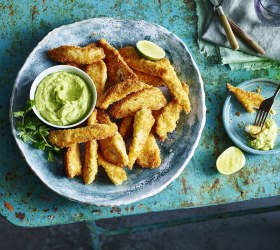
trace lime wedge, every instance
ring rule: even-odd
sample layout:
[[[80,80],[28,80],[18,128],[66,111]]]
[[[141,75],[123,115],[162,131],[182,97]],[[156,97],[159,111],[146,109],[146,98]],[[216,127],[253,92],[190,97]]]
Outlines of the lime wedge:
[[[229,175],[234,173],[238,171],[244,166],[246,161],[245,157],[243,153],[239,148],[235,147],[232,146],[232,147],[227,148],[218,158],[216,162],[216,166],[218,171],[223,174],[225,175]]]
[[[140,54],[144,57],[150,60],[157,60],[161,59],[165,57],[165,52],[161,47],[154,43],[146,40],[142,40],[142,41],[137,42],[136,46]]]

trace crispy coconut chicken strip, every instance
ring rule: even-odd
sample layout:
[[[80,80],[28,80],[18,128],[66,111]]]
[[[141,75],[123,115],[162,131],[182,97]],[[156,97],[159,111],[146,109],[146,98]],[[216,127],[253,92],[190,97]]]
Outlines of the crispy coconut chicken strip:
[[[227,86],[228,90],[234,94],[237,99],[247,111],[251,113],[255,112],[255,109],[259,108],[260,105],[264,99],[260,94],[252,92],[249,92],[239,88],[233,86],[228,83]]]
[[[80,145],[78,144],[71,144],[73,145],[69,145],[65,150],[64,157],[64,166],[66,174],[68,178],[75,178],[73,177],[78,176],[82,175],[82,165],[80,155]]]
[[[149,88],[147,88],[131,94],[126,97],[118,102],[112,105],[111,109],[110,107],[110,112],[113,117],[118,118],[122,118],[128,116],[132,116],[139,110],[144,107],[145,107],[152,110],[157,110],[163,107],[167,104],[167,101],[160,89],[153,87]]]
[[[188,114],[191,110],[191,106],[189,98],[187,93],[185,92],[182,84],[177,76],[177,75],[172,65],[170,65],[168,72],[162,76],[163,81],[165,82],[170,92],[176,101],[180,104],[184,111]]]
[[[159,167],[161,163],[160,150],[157,143],[155,138],[153,134],[151,133],[150,133],[141,152],[136,161],[136,163],[140,166],[144,168],[155,168]]]
[[[101,60],[85,66],[83,69],[91,78],[93,81],[96,88],[97,94],[97,101],[104,93],[106,80],[107,78],[107,69],[106,64],[102,61],[104,60]]]
[[[133,130],[133,126],[134,118],[133,116],[126,116],[128,117],[124,117],[121,122],[119,128],[119,132],[123,138],[125,140],[129,138],[132,134]]]
[[[105,62],[107,66],[108,77],[107,81],[106,86],[107,89],[113,85],[119,82],[124,81],[128,79],[136,79],[137,77],[136,75],[127,64],[119,53],[117,49],[116,49],[108,43],[105,39],[101,39],[98,43],[98,47],[99,45],[104,51],[106,56],[105,58]]]
[[[95,125],[88,126],[81,128],[70,129],[60,130],[56,130],[50,131],[49,136],[49,142],[55,146],[62,148],[67,147],[73,144],[85,142],[91,140],[98,140],[106,138],[114,135],[117,131],[117,126],[114,124],[109,125],[105,124],[93,124]]]
[[[124,169],[109,162],[105,159],[101,152],[98,152],[98,165],[102,166],[107,174],[109,178],[115,185],[119,185],[123,183],[123,181],[127,180],[127,176],[125,171]]]
[[[173,96],[182,107],[186,113],[189,113],[191,109],[190,102],[188,96],[184,93],[182,85],[173,67],[170,63],[168,59],[164,58],[156,61],[151,61],[142,57],[133,46],[128,46],[120,49],[119,51],[122,56],[129,66],[133,69],[152,75],[161,77],[163,81],[167,86],[169,90]]]
[[[153,86],[156,87],[164,86],[165,84],[162,79],[158,76],[156,76],[144,73],[145,72],[138,71],[134,69],[134,72],[137,76],[139,80],[145,83]]]
[[[126,146],[124,141],[122,137],[118,131],[111,137],[109,137],[104,139],[98,140],[99,147],[102,153],[106,160],[118,166],[122,167],[127,165],[128,163],[128,156],[126,150]],[[104,110],[98,110],[97,119],[98,123],[104,124],[111,125],[112,123],[109,116],[106,114]]]
[[[128,168],[131,170],[136,160],[140,154],[144,146],[149,135],[155,120],[150,109],[144,108],[143,108],[137,112],[134,118],[134,122],[133,127],[134,128],[132,140],[131,144],[129,148],[129,156],[128,154],[129,161]]]
[[[180,105],[177,101],[173,99],[173,100],[166,105],[162,110],[160,115],[156,118],[155,128],[156,132],[162,142],[163,141],[167,138],[167,135],[175,130],[177,123],[180,117],[180,112],[182,111],[182,107]],[[189,88],[187,84],[183,82],[183,89],[188,96],[189,92]]]
[[[98,145],[96,140],[90,140],[85,143],[85,158],[83,172],[83,177],[84,183],[88,185],[92,183],[94,180],[98,171],[97,157],[97,153]],[[94,110],[87,120],[87,125],[90,126],[96,123],[97,122],[96,118],[97,114],[97,110]]]
[[[112,104],[126,97],[126,96],[130,94],[146,88],[150,88],[152,87],[140,81],[136,80],[127,80],[116,84],[107,90],[101,98],[99,98],[97,105],[99,108],[106,109]]]
[[[98,47],[94,44],[91,44],[85,47],[75,46],[65,45],[52,49],[47,52],[48,56],[53,60],[62,63],[74,63],[78,65],[86,64],[90,64],[97,61],[102,60],[105,56],[104,52],[102,48]]]
[[[167,104],[163,109],[162,113],[161,114],[157,119],[155,127],[157,135],[158,135],[160,140],[163,141],[166,139],[169,132],[173,132],[175,129],[180,116],[180,112],[182,111],[182,107],[174,100],[173,100]]]
[[[144,58],[137,52],[136,48],[135,48],[131,46],[127,46],[122,48],[121,49],[120,47],[119,52],[128,65],[134,70],[140,71],[150,75],[157,76],[161,77],[163,74],[167,73],[170,63],[168,59],[164,58],[156,61],[152,61]]]

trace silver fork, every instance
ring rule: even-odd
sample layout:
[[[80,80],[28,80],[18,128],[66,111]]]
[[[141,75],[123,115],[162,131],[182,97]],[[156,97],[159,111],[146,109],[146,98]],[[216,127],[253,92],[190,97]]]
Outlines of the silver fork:
[[[272,97],[265,99],[261,104],[258,110],[255,120],[254,125],[261,127],[261,129],[262,129],[264,125],[268,115],[273,105],[275,97],[276,97],[280,89],[280,84],[279,84],[277,89]]]

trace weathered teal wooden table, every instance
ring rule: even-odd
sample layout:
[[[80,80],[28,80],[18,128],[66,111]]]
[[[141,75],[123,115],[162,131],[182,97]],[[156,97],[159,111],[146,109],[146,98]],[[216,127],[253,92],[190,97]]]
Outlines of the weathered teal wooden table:
[[[254,72],[240,71],[231,71],[228,67],[220,65],[213,59],[208,59],[201,55],[196,42],[197,38],[196,25],[197,20],[194,2],[189,0],[136,0],[120,1],[116,0],[96,1],[45,1],[1,0],[0,5],[0,49],[1,64],[0,69],[0,134],[1,138],[0,161],[0,212],[2,216],[15,225],[27,227],[34,227],[95,220],[160,211],[190,208],[228,203],[275,196],[280,194],[280,178],[279,155],[259,156],[246,154],[247,162],[245,167],[237,173],[230,176],[223,176],[216,171],[215,162],[218,155],[232,143],[226,134],[222,124],[221,117],[223,103],[228,94],[225,88],[226,81],[235,84],[252,78],[267,77],[276,79],[280,77],[279,72],[272,70],[263,70]],[[51,30],[62,25],[90,18],[102,16],[137,20],[141,19],[162,25],[177,35],[186,43],[199,67],[205,85],[207,112],[207,119],[200,143],[193,157],[181,175],[162,192],[154,196],[129,205],[117,207],[100,207],[73,202],[56,194],[43,185],[40,181],[31,171],[21,156],[12,136],[9,120],[9,101],[15,79],[27,56],[42,38]],[[105,232],[95,227],[91,228],[103,234]],[[173,225],[181,222],[171,222],[164,225]],[[279,207],[266,209],[266,211],[279,209]],[[208,218],[216,216],[211,214]]]

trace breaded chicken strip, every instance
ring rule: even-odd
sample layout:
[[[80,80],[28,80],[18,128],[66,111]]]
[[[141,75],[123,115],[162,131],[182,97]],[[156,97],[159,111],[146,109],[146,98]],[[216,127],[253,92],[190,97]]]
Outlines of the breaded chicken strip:
[[[166,84],[170,92],[174,98],[181,106],[186,113],[187,115],[191,110],[191,106],[189,98],[185,91],[184,92],[183,86],[178,77],[172,65],[170,65],[170,66],[167,73],[163,74],[162,77],[163,80]]]
[[[162,110],[161,114],[156,118],[155,128],[156,132],[162,142],[163,141],[167,138],[167,135],[175,130],[177,123],[180,117],[180,112],[182,111],[182,107],[180,105],[177,101],[173,99],[173,100],[166,105]],[[183,89],[188,96],[189,92],[189,88],[187,84],[183,83]]]
[[[59,130],[50,131],[49,136],[49,142],[55,146],[62,148],[67,147],[73,144],[85,142],[91,140],[97,140],[106,138],[114,135],[117,131],[117,126],[114,124],[109,125],[105,124],[93,124],[95,125],[87,126],[87,127],[71,129]]]
[[[128,163],[128,156],[126,150],[126,146],[124,141],[122,137],[118,131],[112,136],[104,139],[98,140],[99,147],[102,153],[106,160],[118,166],[122,167],[127,165]],[[111,125],[112,123],[109,117],[105,112],[104,110],[98,110],[97,119],[98,123],[104,124]]]
[[[115,185],[119,185],[123,183],[123,181],[127,180],[127,176],[125,171],[124,169],[109,162],[105,159],[101,152],[98,152],[98,165],[102,166],[107,174],[109,178]]]
[[[227,86],[228,90],[234,94],[239,102],[240,102],[247,111],[251,113],[255,112],[255,109],[258,109],[260,105],[264,99],[260,94],[252,92],[249,92],[239,88],[233,86],[228,83],[227,82]]]
[[[160,89],[153,87],[149,88],[147,88],[131,94],[126,97],[118,102],[112,105],[111,109],[110,107],[110,112],[113,117],[118,118],[122,118],[128,116],[132,116],[139,110],[144,107],[145,107],[152,110],[157,110],[163,107],[167,104],[167,101]]]
[[[53,60],[62,63],[74,63],[78,65],[86,64],[90,64],[97,61],[102,60],[105,56],[103,49],[98,47],[94,44],[91,44],[85,47],[75,46],[65,45],[52,49],[47,52],[48,56]]]
[[[104,60],[101,60],[85,66],[83,69],[91,78],[93,81],[96,88],[97,94],[97,101],[104,93],[106,80],[107,78],[107,69],[106,64],[102,61]]]
[[[97,158],[97,153],[98,145],[96,140],[90,140],[85,143],[85,158],[83,172],[83,179],[85,184],[91,184],[94,180],[98,171]],[[96,118],[97,114],[97,110],[95,109],[89,117],[87,121],[87,125],[90,126],[96,123],[97,122]]]
[[[158,146],[155,138],[153,134],[151,133],[150,133],[141,152],[136,161],[136,163],[140,166],[144,168],[155,168],[159,167],[161,163],[160,150]]]
[[[150,109],[144,108],[143,108],[137,112],[134,118],[134,122],[133,126],[134,128],[132,140],[131,144],[129,148],[129,156],[128,154],[129,161],[128,168],[131,170],[136,160],[139,156],[144,146],[149,135],[155,120]]]
[[[119,128],[119,132],[123,138],[125,140],[132,135],[133,130],[133,126],[134,118],[133,116],[126,116],[128,117],[124,117],[121,122]]]
[[[66,174],[68,178],[75,178],[73,177],[78,176],[82,175],[82,166],[80,158],[80,145],[78,144],[71,144],[73,145],[69,145],[65,150],[64,157],[64,165]]]
[[[167,134],[174,131],[175,129],[180,116],[180,112],[182,111],[182,107],[174,100],[173,100],[167,104],[163,109],[161,114],[157,119],[155,127],[157,135],[158,135],[161,141],[163,141],[167,138]]]
[[[83,179],[85,184],[88,185],[92,183],[94,181],[98,171],[97,158],[97,154],[98,144],[96,140],[91,140],[85,143],[85,161],[83,171]]]
[[[122,99],[128,95],[134,92],[136,92],[145,88],[149,88],[152,87],[140,81],[136,80],[125,80],[127,81],[120,82],[116,84],[107,90],[101,98],[99,98],[97,105],[99,108],[106,109],[113,103],[118,101]]]
[[[189,113],[191,109],[190,102],[188,96],[184,93],[181,82],[178,78],[176,73],[173,67],[170,63],[168,59],[164,58],[156,61],[151,61],[142,57],[133,46],[128,46],[120,49],[119,51],[122,56],[129,66],[133,69],[152,75],[161,77],[163,81],[167,86],[169,90],[173,96],[182,107],[186,113]]]
[[[153,117],[157,120],[158,118],[161,114],[164,108],[164,107],[158,110],[152,110]]]
[[[108,43],[105,39],[101,39],[98,43],[98,47],[99,45],[104,51],[106,56],[105,61],[105,62],[107,66],[108,77],[106,85],[106,89],[119,82],[121,82],[130,79],[136,79],[137,77],[135,74],[123,59],[121,55],[119,53],[117,49],[116,49]]]
[[[68,63],[64,63],[67,65],[79,68],[83,70],[83,67],[84,65],[77,64],[73,62],[66,62]]]
[[[167,73],[170,63],[168,59],[164,58],[156,61],[152,61],[144,58],[137,52],[136,48],[135,48],[131,46],[127,46],[122,48],[121,49],[120,47],[119,52],[127,64],[134,70],[135,70],[146,73],[147,74],[161,77],[163,74]]]
[[[138,71],[134,69],[134,72],[137,76],[139,80],[145,83],[153,86],[156,87],[164,86],[165,84],[161,78],[157,76],[152,75],[144,73],[145,72]]]
[[[97,112],[97,122],[100,124],[106,124],[108,125],[113,124],[113,123],[108,115],[105,110],[99,109],[101,108],[96,108]]]

